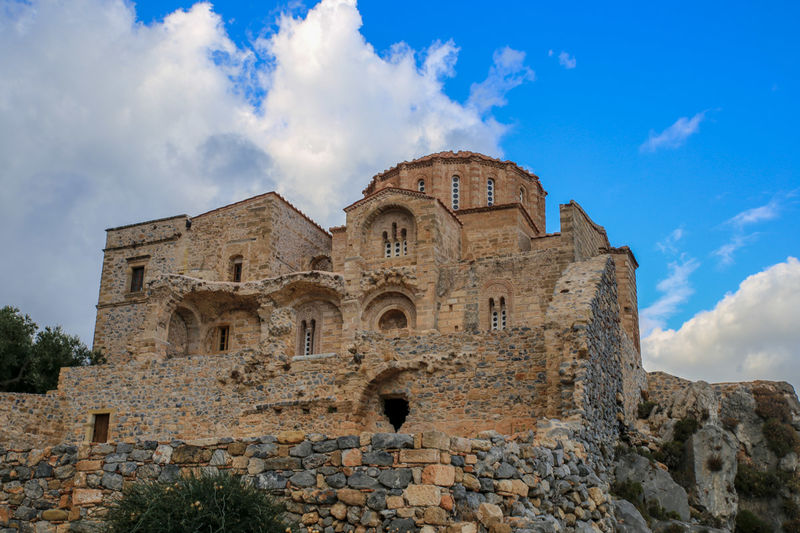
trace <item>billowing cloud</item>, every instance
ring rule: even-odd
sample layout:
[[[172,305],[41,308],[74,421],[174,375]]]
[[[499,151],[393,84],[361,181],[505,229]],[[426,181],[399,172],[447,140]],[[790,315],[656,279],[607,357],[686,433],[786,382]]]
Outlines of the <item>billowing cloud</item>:
[[[654,152],[660,149],[667,148],[677,148],[683,145],[687,138],[698,131],[700,123],[704,120],[706,111],[703,111],[690,118],[684,117],[679,118],[676,122],[662,132],[658,133],[651,131],[647,140],[640,147],[640,152]]]
[[[505,103],[505,92],[533,76],[519,51],[500,49],[484,86],[485,98],[456,103],[443,92],[443,79],[453,75],[458,50],[453,42],[436,43],[418,52],[401,43],[379,55],[360,33],[361,19],[354,0],[324,0],[301,17],[282,16],[276,29],[249,48],[236,47],[210,4],[201,3],[148,26],[137,21],[133,4],[122,0],[76,0],[68,2],[10,1],[0,11],[0,173],[4,189],[0,199],[0,245],[6,252],[0,273],[5,282],[0,289],[0,302],[18,306],[44,324],[60,323],[89,340],[100,273],[103,228],[185,212],[190,214],[275,188],[323,223],[340,223],[339,208],[355,197],[373,173],[402,160],[443,149],[469,149],[500,156],[500,140],[507,127],[492,119],[491,107]]]
[[[640,312],[640,327],[642,335],[646,337],[653,329],[663,328],[668,318],[678,311],[681,304],[685,303],[694,292],[689,281],[689,276],[696,270],[700,263],[694,258],[683,256],[680,260],[669,263],[669,275],[657,284],[657,288],[661,295],[655,302]]]
[[[687,378],[720,381],[733,381],[759,379],[786,380],[798,387],[800,380],[800,330],[797,326],[797,318],[800,314],[800,261],[792,256],[785,260],[745,279],[736,292],[727,294],[712,310],[700,312],[676,330],[655,329],[642,342],[643,361],[648,371],[661,370]]]
[[[561,51],[558,57],[560,65],[566,69],[574,69],[577,63],[575,58],[565,51]]]

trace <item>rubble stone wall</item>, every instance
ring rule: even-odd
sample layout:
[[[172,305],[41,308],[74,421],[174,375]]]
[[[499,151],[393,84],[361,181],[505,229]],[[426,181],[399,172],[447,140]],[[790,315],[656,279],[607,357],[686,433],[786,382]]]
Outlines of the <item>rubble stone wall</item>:
[[[41,533],[89,531],[102,524],[103,517],[125,486],[144,480],[174,481],[180,476],[229,471],[286,502],[290,518],[309,531],[342,532],[415,531],[428,525],[428,531],[443,531],[450,526],[463,533],[476,532],[479,525],[498,532],[512,529],[561,530],[566,526],[611,531],[611,508],[607,482],[586,463],[581,445],[568,440],[547,446],[534,444],[530,436],[510,438],[489,431],[471,440],[433,431],[419,434],[371,433],[330,438],[320,434],[284,433],[247,440],[215,439],[193,442],[145,442],[15,449],[0,447],[0,528]]]

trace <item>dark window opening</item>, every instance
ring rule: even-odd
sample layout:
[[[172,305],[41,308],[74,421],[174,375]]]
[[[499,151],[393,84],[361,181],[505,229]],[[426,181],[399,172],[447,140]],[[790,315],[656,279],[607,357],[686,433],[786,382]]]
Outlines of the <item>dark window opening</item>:
[[[103,443],[108,441],[108,435],[110,415],[108,413],[94,414],[92,441],[96,443]]]
[[[229,326],[220,326],[219,329],[219,351],[223,352],[228,350],[229,340]]]
[[[242,263],[240,262],[236,262],[233,266],[233,282],[241,282],[242,280]]]
[[[389,420],[390,424],[394,427],[395,431],[399,431],[406,420],[409,413],[409,404],[407,400],[403,398],[383,398],[383,413]]]
[[[388,311],[382,315],[379,321],[379,329],[383,331],[388,331],[390,330],[407,328],[408,324],[406,315],[400,310],[394,309]]]
[[[143,286],[144,266],[138,266],[132,268],[132,274],[131,279],[130,292],[138,292],[142,290]]]

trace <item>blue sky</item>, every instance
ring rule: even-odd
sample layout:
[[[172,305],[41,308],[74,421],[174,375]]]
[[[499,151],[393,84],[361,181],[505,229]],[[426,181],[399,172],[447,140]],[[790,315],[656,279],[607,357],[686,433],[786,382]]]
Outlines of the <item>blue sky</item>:
[[[800,255],[796,221],[800,212],[798,72],[800,5],[790,2],[756,3],[733,2],[618,3],[428,2],[307,2],[219,2],[203,7],[190,2],[122,2],[82,0],[61,7],[3,1],[0,13],[0,79],[0,115],[0,178],[15,195],[6,196],[2,245],[42,264],[17,283],[0,285],[0,298],[25,310],[42,324],[60,323],[90,340],[105,227],[184,212],[190,214],[275,187],[325,225],[342,223],[341,207],[355,199],[373,172],[433,150],[464,148],[502,156],[536,171],[548,193],[548,231],[558,231],[558,205],[575,198],[608,232],[613,245],[630,245],[639,261],[639,301],[645,335],[658,331],[645,346],[645,365],[695,377],[729,379],[782,377],[800,385],[800,337],[795,331],[800,311],[800,267],[788,258]],[[13,279],[17,262],[3,261],[4,280]]]

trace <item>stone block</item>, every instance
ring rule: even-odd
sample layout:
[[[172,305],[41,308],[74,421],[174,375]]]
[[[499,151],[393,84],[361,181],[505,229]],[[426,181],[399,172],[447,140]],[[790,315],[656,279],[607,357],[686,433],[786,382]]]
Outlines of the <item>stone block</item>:
[[[280,444],[297,444],[301,442],[305,439],[305,433],[302,431],[285,431],[277,434],[277,442]]]
[[[450,437],[444,433],[439,431],[428,431],[422,433],[422,448],[433,448],[446,451],[450,449]]]
[[[422,484],[429,484],[449,487],[453,485],[455,481],[455,469],[453,466],[440,464],[430,464],[423,469],[421,480]]]
[[[66,521],[69,515],[68,511],[61,509],[49,509],[42,512],[42,519],[53,522]]]
[[[440,459],[440,451],[436,449],[404,449],[400,451],[399,461],[402,463],[439,463]]]
[[[423,520],[426,524],[437,525],[446,525],[448,521],[448,513],[443,508],[436,506],[438,507],[430,507],[426,508],[423,514]]]
[[[366,494],[358,490],[345,488],[337,490],[337,498],[342,502],[347,505],[359,506],[363,506],[366,501]]]
[[[486,527],[495,522],[502,521],[503,515],[501,508],[495,504],[487,503],[481,503],[478,509],[477,516],[478,520]]]
[[[153,454],[153,463],[161,465],[170,463],[173,452],[173,448],[171,446],[164,444],[160,444],[156,449]]]
[[[330,509],[331,515],[335,517],[338,520],[345,520],[347,513],[347,505],[341,502],[334,504]]]
[[[362,463],[362,451],[358,448],[350,448],[342,451],[342,466],[360,466]]]
[[[410,485],[404,490],[404,495],[406,500],[410,506],[438,506],[441,499],[441,491],[439,487],[434,485]]]
[[[82,460],[75,463],[76,470],[81,471],[94,471],[102,469],[102,461],[98,460]]]
[[[73,489],[72,500],[73,505],[78,506],[101,503],[103,500],[103,494],[101,490],[95,489]]]

